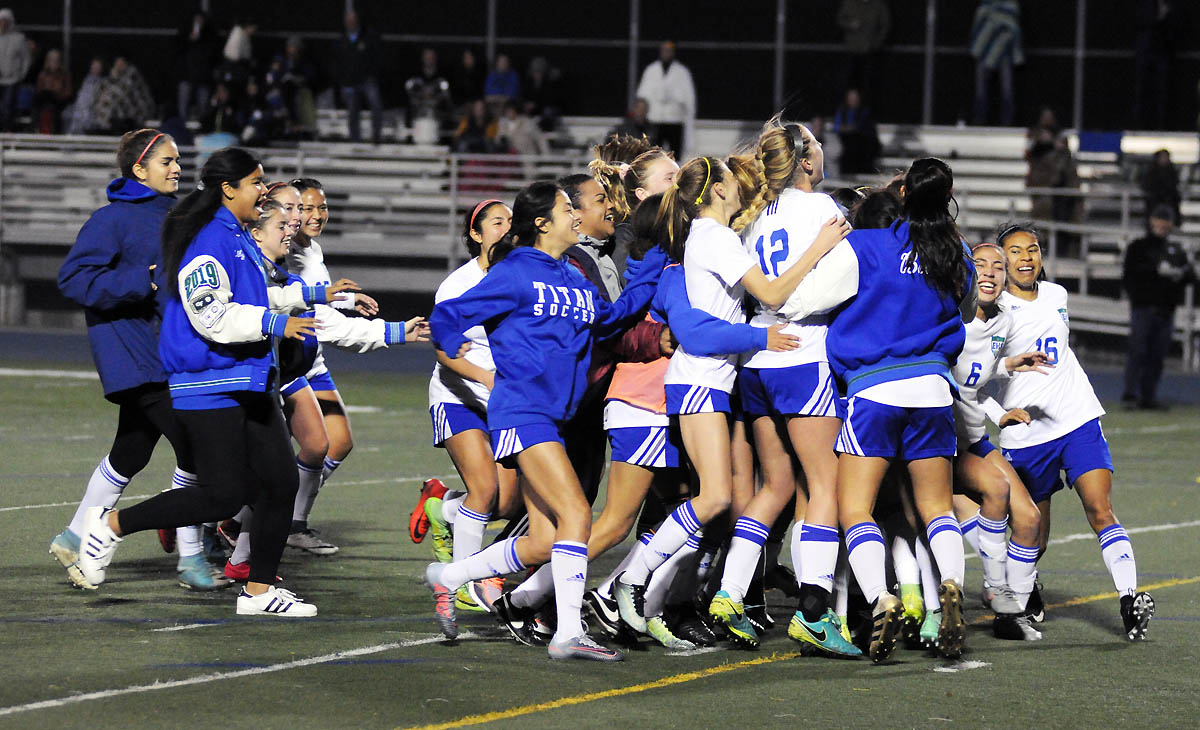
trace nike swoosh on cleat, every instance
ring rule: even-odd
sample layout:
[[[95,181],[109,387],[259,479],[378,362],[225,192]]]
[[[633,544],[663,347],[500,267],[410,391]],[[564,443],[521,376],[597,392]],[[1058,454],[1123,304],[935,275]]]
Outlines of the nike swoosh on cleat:
[[[810,627],[805,627],[814,640],[820,643],[824,643],[827,639],[828,635],[825,629],[821,629],[820,633],[817,632]]]

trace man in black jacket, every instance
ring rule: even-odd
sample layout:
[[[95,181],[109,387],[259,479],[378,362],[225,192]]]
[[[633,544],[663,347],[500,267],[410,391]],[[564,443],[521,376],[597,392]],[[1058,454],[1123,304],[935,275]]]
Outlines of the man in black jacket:
[[[1173,229],[1173,213],[1168,206],[1160,206],[1151,212],[1148,235],[1133,242],[1127,250],[1123,270],[1123,286],[1129,297],[1131,306],[1131,322],[1123,401],[1128,407],[1159,408],[1156,393],[1164,362],[1171,346],[1175,307],[1182,302],[1185,286],[1195,280],[1195,274],[1185,250],[1177,243],[1167,240]]]
[[[349,135],[352,142],[362,141],[359,120],[364,97],[371,111],[372,131],[372,142],[376,144],[380,142],[382,127],[382,102],[378,80],[379,60],[379,41],[377,36],[361,26],[357,13],[350,11],[345,18],[345,29],[336,51],[336,80],[348,110]]]

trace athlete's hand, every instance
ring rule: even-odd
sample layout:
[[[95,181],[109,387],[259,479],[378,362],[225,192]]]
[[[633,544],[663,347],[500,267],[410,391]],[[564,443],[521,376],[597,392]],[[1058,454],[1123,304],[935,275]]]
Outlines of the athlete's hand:
[[[148,269],[150,273],[151,281],[151,287],[152,291],[157,291],[158,287],[153,280],[155,270],[157,266],[156,264],[148,266]]]
[[[405,322],[405,342],[427,342],[430,338],[430,328],[426,319],[418,316],[411,319]]]
[[[483,384],[490,391],[494,389],[494,373],[488,371],[479,382]]]
[[[337,299],[339,294],[346,291],[351,291],[355,292],[360,291],[360,287],[354,282],[348,279],[341,279],[325,288],[326,299],[326,303],[330,303]]]
[[[1055,367],[1054,363],[1044,352],[1032,351],[1006,358],[1005,367],[1010,372],[1036,372],[1047,374],[1051,368]]]
[[[303,340],[306,335],[315,335],[318,325],[314,317],[307,317],[289,316],[285,328],[284,337],[299,340]]]
[[[801,339],[797,336],[790,334],[783,333],[784,324],[778,324],[768,327],[767,345],[766,350],[774,352],[783,352],[797,349],[801,343]]]
[[[371,317],[379,313],[378,303],[371,297],[363,293],[357,293],[355,296],[355,310],[364,316]]]
[[[821,228],[811,246],[822,255],[827,253],[845,238],[852,229],[849,223],[846,219],[839,216],[829,219]]]
[[[659,346],[661,355],[665,357],[672,356],[678,344],[669,327],[664,326],[660,334]]]
[[[470,340],[463,343],[460,347],[455,356],[455,359],[465,357],[471,346]]]
[[[1032,419],[1029,413],[1025,409],[1016,408],[1007,412],[1000,420],[998,425],[1002,428],[1019,423],[1029,425]]]

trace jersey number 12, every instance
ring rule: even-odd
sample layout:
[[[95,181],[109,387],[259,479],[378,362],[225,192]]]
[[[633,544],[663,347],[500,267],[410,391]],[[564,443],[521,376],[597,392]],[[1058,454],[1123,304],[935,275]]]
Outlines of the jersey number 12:
[[[765,275],[779,276],[779,264],[786,260],[789,252],[787,229],[778,229],[771,234],[768,246],[764,247],[765,236],[759,236],[755,247],[760,261],[761,269]]]

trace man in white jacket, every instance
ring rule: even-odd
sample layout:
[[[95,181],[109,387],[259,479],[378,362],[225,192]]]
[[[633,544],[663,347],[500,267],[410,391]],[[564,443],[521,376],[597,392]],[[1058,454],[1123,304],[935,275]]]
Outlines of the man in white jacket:
[[[3,7],[0,11],[0,131],[10,131],[15,111],[16,98],[18,87],[28,71],[31,61],[30,55],[25,36],[15,29],[15,20],[12,10]]]
[[[648,120],[658,127],[663,146],[674,152],[677,159],[684,159],[685,146],[690,142],[696,114],[696,102],[695,89],[690,71],[675,59],[675,43],[666,40],[660,47],[659,58],[647,66],[643,73],[635,96],[648,100],[649,107]]]

